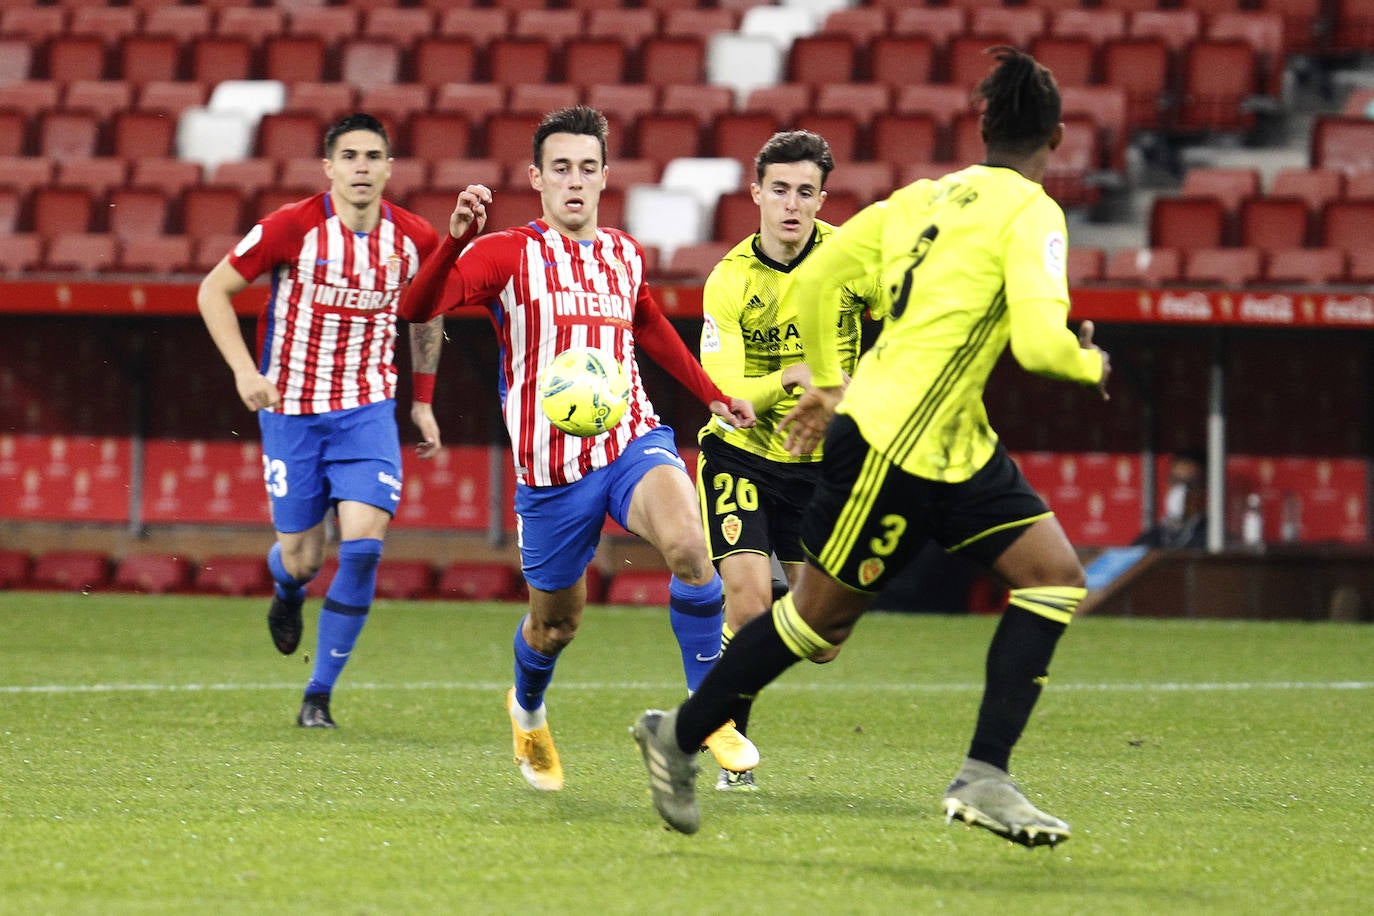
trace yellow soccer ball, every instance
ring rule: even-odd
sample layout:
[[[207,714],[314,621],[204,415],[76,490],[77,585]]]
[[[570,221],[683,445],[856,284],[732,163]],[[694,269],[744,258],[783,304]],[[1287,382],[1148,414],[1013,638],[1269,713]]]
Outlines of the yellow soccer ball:
[[[540,372],[537,383],[541,406],[552,425],[573,436],[588,437],[599,435],[615,427],[625,415],[630,395],[629,376],[624,367],[606,351],[591,347],[578,347],[561,352]]]

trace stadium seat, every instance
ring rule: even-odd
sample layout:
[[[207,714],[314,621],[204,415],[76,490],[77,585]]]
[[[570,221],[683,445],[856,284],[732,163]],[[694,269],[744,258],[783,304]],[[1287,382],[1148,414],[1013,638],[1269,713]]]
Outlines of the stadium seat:
[[[20,112],[27,118],[32,120],[44,113],[59,109],[62,84],[48,80],[29,79],[0,84],[0,110],[10,110]]]
[[[1104,249],[1093,247],[1070,246],[1066,263],[1067,278],[1071,287],[1101,281],[1104,277],[1106,257]]]
[[[359,34],[363,37],[391,42],[407,52],[421,39],[434,33],[437,25],[435,13],[426,9],[381,6],[364,10]]]
[[[1367,285],[1374,284],[1374,248],[1364,248],[1346,252],[1347,258],[1347,271],[1346,280],[1351,283]]]
[[[1347,173],[1374,170],[1374,119],[1328,115],[1319,115],[1315,121],[1311,136],[1309,162],[1312,167],[1338,170]]]
[[[770,115],[764,113],[734,112],[719,116],[714,123],[714,135],[709,152],[711,156],[738,159],[747,169],[751,169],[758,151],[780,128],[780,124]]]
[[[856,49],[853,42],[848,36],[837,34],[821,34],[800,37],[792,43],[786,62],[786,80],[792,83],[815,86],[831,83],[845,83],[857,81],[860,77],[856,72]]]
[[[645,40],[640,49],[639,82],[661,87],[675,84],[692,85],[706,81],[706,69],[707,51],[706,44],[699,39],[684,37],[675,38],[656,35]]]
[[[837,156],[837,164],[826,184],[827,191],[851,193],[864,205],[886,198],[897,188],[895,163],[885,161],[863,162]],[[829,222],[830,217],[824,206],[818,215]]]
[[[588,10],[585,31],[586,37],[590,39],[608,38],[617,40],[632,54],[636,53],[645,40],[659,34],[660,17],[656,10],[645,8],[596,8]]]
[[[625,226],[628,232],[642,244],[659,247],[661,257],[670,260],[674,251],[684,245],[706,241],[708,237],[708,224],[698,197],[694,193],[651,186],[637,186],[627,190]]]
[[[744,190],[723,195],[717,201],[712,223],[710,238],[718,242],[733,244],[759,231],[760,220],[759,207],[755,204],[749,191]]]
[[[1269,189],[1269,195],[1282,197],[1287,196],[1300,197],[1306,202],[1312,215],[1318,213],[1328,202],[1345,196],[1346,174],[1338,169],[1297,167],[1279,169],[1272,177]]]
[[[93,227],[94,215],[94,197],[90,191],[79,188],[67,188],[51,186],[35,189],[31,194],[32,230],[47,241],[64,234],[89,232]]]
[[[1254,49],[1257,72],[1256,92],[1277,97],[1282,90],[1282,77],[1286,53],[1283,20],[1278,12],[1258,10],[1221,10],[1207,17],[1203,36],[1210,41],[1241,41]]]
[[[869,47],[866,72],[861,69],[867,81],[896,88],[911,85],[924,85],[939,73],[939,57],[937,47],[929,37],[921,35],[885,35],[874,39]]]
[[[1184,256],[1183,279],[1185,283],[1220,286],[1232,288],[1256,284],[1263,275],[1263,254],[1257,249],[1236,247],[1232,248],[1197,248],[1186,251]]]
[[[621,572],[612,577],[607,588],[605,603],[612,605],[657,606],[667,606],[670,600],[669,589],[669,572],[664,571],[629,571]]]
[[[299,82],[287,86],[284,110],[295,112],[312,113],[323,123],[331,123],[359,109],[356,89],[351,85],[341,82]]]
[[[705,81],[713,85],[727,86],[734,91],[737,100],[743,100],[752,88],[782,82],[784,75],[784,51],[776,42],[766,37],[733,33],[718,33],[708,41],[705,59]],[[683,81],[684,71],[679,71],[678,81]]]
[[[17,231],[20,224],[21,211],[26,197],[15,188],[0,186],[0,234],[8,235]]]
[[[162,275],[186,272],[195,272],[193,266],[192,239],[183,235],[131,238],[118,242],[116,269],[123,272]]]
[[[66,159],[58,162],[55,180],[56,185],[84,189],[95,199],[103,198],[112,188],[121,187],[129,180],[129,169],[125,159],[102,157],[94,158]]]
[[[105,77],[106,44],[101,37],[90,35],[65,34],[50,39],[44,48],[45,70],[46,78],[63,84],[78,80],[99,80]]]
[[[327,180],[324,174],[321,158],[312,156],[298,156],[287,159],[279,160],[279,186],[284,188],[304,190],[308,189],[321,190],[326,186]]]
[[[214,11],[211,7],[203,5],[191,6],[175,6],[155,3],[146,11],[141,32],[144,36],[169,37],[180,43],[187,43],[200,36],[209,35],[213,32]]]
[[[107,223],[109,232],[119,240],[163,235],[168,225],[169,202],[166,196],[160,189],[146,188],[120,187],[109,193]]]
[[[171,198],[178,198],[188,188],[198,185],[204,178],[204,170],[199,163],[164,157],[149,156],[130,158],[129,184],[135,187],[160,189]]]
[[[0,548],[0,590],[19,590],[27,587],[33,559],[27,551],[9,548]]]
[[[384,559],[378,564],[376,580],[376,597],[393,599],[410,600],[430,598],[434,595],[436,577],[434,568],[428,561],[420,560]]]
[[[547,112],[575,105],[581,101],[581,91],[577,85],[569,83],[520,83],[509,86],[508,109],[512,112],[542,116]]]
[[[1108,256],[1104,271],[1104,280],[1133,286],[1154,287],[1176,284],[1181,278],[1181,257],[1178,250],[1166,248],[1136,248],[1128,247],[1115,250]]]
[[[117,245],[114,236],[103,233],[78,232],[74,233],[63,233],[49,238],[43,264],[49,270],[95,275],[112,270],[117,260]]]
[[[0,8],[0,34],[27,39],[33,46],[38,46],[48,39],[66,34],[69,29],[69,10],[63,6],[43,6],[16,4]]]
[[[242,238],[243,232],[237,232],[230,234],[214,234],[199,238],[191,236],[191,270],[195,273],[204,274],[213,268]]]
[[[741,109],[746,112],[763,112],[769,114],[780,123],[787,124],[794,123],[798,118],[814,109],[814,93],[812,87],[803,83],[789,82],[770,86],[762,86],[750,90]]]
[[[409,157],[432,162],[444,159],[459,159],[467,157],[472,150],[474,130],[466,114],[454,111],[418,111],[409,118],[402,148]]]
[[[247,6],[227,6],[217,14],[213,33],[221,37],[247,40],[254,49],[261,49],[269,37],[286,33],[286,10],[279,7]]]
[[[1227,241],[1227,218],[1224,204],[1216,197],[1160,197],[1153,201],[1149,224],[1149,242],[1152,247],[1190,250],[1221,247]]]
[[[612,186],[627,189],[633,186],[645,184],[652,185],[658,183],[662,170],[662,165],[653,159],[632,157],[622,157],[613,160],[610,164],[609,181]]]
[[[28,587],[38,590],[59,591],[82,591],[101,590],[109,584],[110,574],[109,561],[104,553],[82,550],[57,550],[38,554],[28,578]]]
[[[432,97],[429,87],[419,84],[379,84],[360,87],[357,98],[357,109],[375,116],[384,121],[405,124],[418,113],[425,112],[430,108]],[[392,137],[393,144],[397,138]]]
[[[682,5],[670,6],[662,11],[661,23],[658,33],[668,37],[686,37],[706,41],[716,33],[738,31],[742,14],[740,10],[722,6],[703,7]]]
[[[491,115],[487,120],[484,132],[484,157],[498,160],[507,166],[524,166],[530,164],[532,156],[531,139],[543,113],[525,113],[503,112]]]
[[[179,223],[184,234],[195,239],[202,239],[214,235],[233,235],[235,243],[252,221],[243,219],[243,191],[239,187],[227,185],[204,185],[187,189],[181,198]],[[216,260],[227,251],[226,247],[216,255]]]
[[[844,112],[851,115],[862,125],[868,125],[876,115],[891,110],[893,101],[892,89],[883,83],[855,83],[824,85],[817,89],[815,105],[817,112],[830,113]]]
[[[928,114],[885,113],[876,116],[870,128],[870,150],[873,160],[898,165],[913,161],[932,161],[948,159],[941,142],[941,134],[935,118]]]
[[[320,149],[326,126],[325,122],[312,112],[296,111],[283,111],[265,115],[258,124],[253,149],[253,156],[284,161],[306,155]]]
[[[735,96],[728,87],[697,83],[699,84],[672,84],[661,88],[659,111],[666,114],[687,112],[693,114],[702,126],[711,124],[718,118],[735,110]]]
[[[1347,275],[1347,255],[1343,250],[1335,248],[1304,248],[1274,249],[1268,253],[1264,269],[1264,280],[1275,285],[1292,286],[1325,286],[1344,282]]]
[[[839,7],[828,13],[822,25],[821,33],[837,34],[849,37],[857,47],[866,47],[877,37],[892,32],[887,10],[874,6]]]
[[[160,113],[171,116],[175,120],[185,110],[192,107],[203,107],[208,100],[208,88],[203,84],[189,81],[185,82],[166,80],[153,80],[139,86],[135,106],[136,111]]]
[[[53,184],[57,164],[49,160],[31,156],[0,156],[0,175],[4,175],[4,184],[23,193],[28,193],[37,188],[49,186]]]
[[[1202,37],[1202,16],[1198,9],[1185,7],[1170,9],[1144,9],[1133,11],[1128,22],[1128,36],[1134,38],[1159,39],[1172,51],[1179,55],[1190,45]]]
[[[1101,48],[1107,41],[1123,37],[1127,34],[1127,16],[1124,10],[1107,7],[1089,8],[1071,6],[1054,11],[1051,15],[1047,34],[1062,38],[1085,38],[1096,48]]]
[[[1175,128],[1182,131],[1204,131],[1241,132],[1249,129],[1255,121],[1254,111],[1246,104],[1256,95],[1258,62],[1255,50],[1246,41],[1234,40],[1220,41],[1200,40],[1192,42],[1182,53],[1180,99]]]
[[[1307,244],[1311,234],[1312,212],[1305,200],[1299,197],[1286,197],[1271,195],[1256,195],[1245,199],[1239,205],[1236,222],[1238,243],[1244,246],[1253,247],[1265,252],[1302,247]]]
[[[167,81],[176,79],[180,68],[181,41],[172,35],[139,33],[126,36],[119,42],[114,51],[114,74],[133,85],[141,85],[153,81]]]
[[[554,46],[543,40],[531,38],[501,37],[492,40],[486,51],[486,67],[487,77],[491,82],[508,87],[520,83],[535,83],[551,81],[554,74],[555,52]]]
[[[125,556],[116,563],[112,587],[117,590],[149,594],[162,594],[188,591],[191,584],[192,566],[185,557],[160,553],[142,553]]]
[[[821,136],[828,142],[834,159],[838,162],[852,162],[858,158],[861,152],[867,157],[867,151],[862,148],[863,139],[866,135],[864,129],[856,117],[844,112],[818,112],[800,115],[790,124],[797,129],[810,131]],[[781,125],[787,125],[788,121],[776,121]]]
[[[733,247],[733,243],[720,241],[709,241],[680,247],[674,251],[670,262],[662,273],[667,277],[680,281],[703,282],[723,256]]]
[[[244,117],[256,128],[264,115],[280,113],[286,107],[287,87],[280,80],[230,80],[219,83],[211,91],[206,107],[210,112],[238,113]]]
[[[1007,35],[969,32],[952,37],[945,49],[948,82],[967,91],[989,73],[996,62],[987,52],[990,47],[1012,43]]]
[[[339,46],[348,39],[358,34],[361,22],[360,9],[350,6],[327,6],[296,3],[288,11],[286,33],[293,36],[306,36],[318,39],[326,46]]]
[[[198,593],[236,596],[253,595],[268,596],[274,587],[264,556],[246,556],[226,555],[208,557],[198,564],[194,572],[193,587]]]
[[[933,7],[899,3],[891,11],[891,33],[897,35],[918,35],[928,37],[938,47],[946,47],[953,38],[968,31],[967,11],[956,6]],[[942,68],[941,78],[947,80],[948,70]]]
[[[1211,196],[1220,200],[1229,215],[1237,213],[1242,201],[1260,194],[1262,187],[1260,172],[1257,168],[1243,167],[1192,167],[1184,174],[1180,190],[1181,195],[1187,197]]]
[[[1354,200],[1374,198],[1374,171],[1352,172],[1347,178],[1345,189],[1345,197]]]
[[[455,561],[444,565],[440,571],[436,587],[436,596],[441,599],[467,601],[502,601],[515,600],[520,596],[524,586],[524,581],[518,570],[507,564],[496,562]]]
[[[79,80],[68,84],[63,95],[63,108],[68,111],[92,113],[103,121],[107,120],[117,112],[130,108],[133,102],[134,90],[133,84],[124,80]]]
[[[39,117],[36,125],[37,149],[39,155],[56,160],[94,157],[98,152],[101,119],[93,113],[70,111],[51,111]]]
[[[264,158],[253,158],[221,163],[216,167],[210,177],[210,181],[214,184],[238,189],[239,193],[245,198],[250,197],[263,188],[276,184],[278,179],[279,166],[276,160]]]
[[[1128,38],[1107,41],[1101,52],[1101,70],[1104,84],[1118,87],[1126,93],[1128,127],[1133,130],[1155,130],[1171,125],[1175,106],[1171,94],[1171,58],[1169,49],[1162,40],[1155,38]]]
[[[249,79],[253,73],[254,48],[246,38],[205,35],[191,41],[188,53],[190,80],[208,85],[215,85],[226,80]]]
[[[1277,14],[1282,22],[1282,41],[1285,55],[1294,54],[1310,55],[1324,51],[1332,30],[1324,0],[1260,0],[1259,9]]]
[[[1048,27],[1047,16],[1042,9],[1029,6],[1012,7],[981,4],[970,8],[969,30],[975,34],[990,35],[1006,35],[1011,45],[1020,48],[1028,48],[1033,38],[1044,33]]]
[[[626,47],[617,38],[595,39],[580,38],[564,47],[562,70],[564,80],[583,88],[599,84],[619,84],[626,80],[630,72],[630,61]]]
[[[20,157],[29,152],[29,141],[30,119],[22,112],[10,110],[0,110],[0,157]]]
[[[501,8],[455,8],[440,10],[437,34],[444,37],[457,36],[469,38],[480,48],[486,48],[494,39],[509,35],[511,27],[511,15],[509,11]]]
[[[438,231],[442,231],[448,224],[450,215],[454,208],[457,195],[465,185],[444,185],[434,178],[434,187],[426,189],[414,190],[404,199],[404,207],[427,221]],[[500,173],[499,165],[493,160],[476,160],[492,163]]]
[[[178,120],[176,139],[177,158],[199,162],[210,171],[220,162],[246,158],[250,155],[254,140],[253,126],[246,117],[233,112],[212,112],[205,108],[195,107],[184,110]]]
[[[695,195],[708,220],[720,195],[740,190],[745,181],[745,169],[738,159],[719,157],[681,157],[669,160],[664,167],[659,184],[664,189],[686,191]]]
[[[1317,242],[1319,246],[1339,248],[1351,253],[1374,248],[1374,232],[1370,232],[1374,224],[1374,199],[1350,199],[1330,202],[1320,213]]]
[[[1031,42],[1028,49],[1035,59],[1050,69],[1061,89],[1071,86],[1086,86],[1096,81],[1096,47],[1090,39],[1083,37],[1072,37],[1049,35],[1041,35]]]
[[[1062,114],[1066,117],[1084,117],[1092,120],[1096,124],[1104,168],[1123,173],[1126,166],[1126,153],[1130,143],[1130,131],[1128,126],[1126,93],[1120,87],[1099,85],[1086,86],[1064,86],[1061,91]]]
[[[475,127],[484,123],[491,115],[504,111],[508,92],[506,87],[483,83],[446,83],[435,88],[434,110],[442,112],[458,112],[464,114]]]
[[[388,40],[364,38],[346,41],[341,48],[334,51],[340,58],[340,81],[364,90],[395,86],[400,80],[402,69],[402,49]]]
[[[648,114],[637,121],[634,126],[634,140],[630,148],[635,157],[651,159],[661,164],[679,156],[695,156],[700,154],[702,146],[702,133],[700,123],[696,116],[687,112]]]
[[[432,87],[448,84],[467,84],[475,81],[478,67],[478,47],[470,37],[458,35],[431,35],[420,38],[412,52],[414,81]]]
[[[41,267],[44,254],[44,243],[42,238],[34,233],[16,233],[5,238],[4,244],[0,246],[0,274],[11,275],[35,270]]]
[[[657,87],[644,84],[594,84],[586,87],[586,103],[603,112],[607,117],[617,120],[623,127],[622,133],[630,133],[632,124],[640,117],[658,109],[659,99]]]
[[[270,36],[266,39],[262,53],[263,62],[262,75],[266,79],[278,80],[288,85],[297,82],[317,82],[335,78],[335,74],[326,72],[329,46],[323,39],[315,35],[291,34]]]

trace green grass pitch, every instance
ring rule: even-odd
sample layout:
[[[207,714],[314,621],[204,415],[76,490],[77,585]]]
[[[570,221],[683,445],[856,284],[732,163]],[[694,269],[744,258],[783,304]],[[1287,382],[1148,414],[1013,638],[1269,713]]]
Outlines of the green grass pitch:
[[[665,831],[653,811],[629,726],[643,708],[674,703],[684,690],[666,611],[592,607],[549,692],[550,719],[569,779],[561,794],[529,790],[512,764],[504,702],[518,605],[379,602],[333,701],[337,732],[302,731],[293,725],[313,641],[313,605],[301,654],[284,659],[270,647],[263,599],[0,593],[0,914],[242,913],[401,914],[432,913],[986,913],[993,914],[1368,913],[1374,887],[1374,627],[1354,625],[1084,619],[1062,641],[1049,685],[1012,765],[1031,800],[1072,823],[1073,839],[1056,849],[1023,850],[982,831],[944,824],[939,797],[965,751],[979,695],[983,655],[994,619],[871,614],[832,666],[799,665],[760,696],[751,733],[764,754],[755,795],[716,793],[709,758],[702,758],[702,832],[690,838]]]

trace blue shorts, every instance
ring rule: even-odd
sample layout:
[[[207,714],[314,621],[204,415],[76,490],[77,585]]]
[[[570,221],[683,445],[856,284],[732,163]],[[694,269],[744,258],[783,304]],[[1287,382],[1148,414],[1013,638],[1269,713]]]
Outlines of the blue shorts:
[[[283,415],[267,411],[258,411],[262,440],[264,477],[275,530],[288,533],[304,531],[319,523],[331,505],[344,499],[369,504],[394,515],[402,493],[401,455],[394,400],[385,400],[371,405],[311,415]]]
[[[668,464],[686,471],[685,464],[677,453],[672,429],[661,425],[630,442],[626,449],[610,465],[593,471],[574,483],[558,486],[534,487],[517,483],[515,506],[522,570],[529,585],[547,592],[575,585],[593,559],[607,515],[627,529],[627,515],[635,488],[651,468]]]

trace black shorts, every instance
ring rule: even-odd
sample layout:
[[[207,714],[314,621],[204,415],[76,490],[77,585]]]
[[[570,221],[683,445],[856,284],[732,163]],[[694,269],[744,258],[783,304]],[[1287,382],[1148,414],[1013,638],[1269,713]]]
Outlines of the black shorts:
[[[728,444],[718,436],[705,434],[702,438],[697,477],[697,488],[712,559],[718,561],[732,554],[743,552],[776,555],[781,563],[800,563],[805,559],[800,543],[801,518],[814,490],[819,473],[819,464],[772,461]]]
[[[968,482],[944,483],[914,476],[891,464],[882,453],[872,450],[849,415],[837,415],[826,432],[820,482],[803,520],[802,543],[807,554],[824,571],[851,589],[875,593],[908,563],[929,539],[988,568],[1032,522],[1052,514],[1000,443],[990,460]]]

